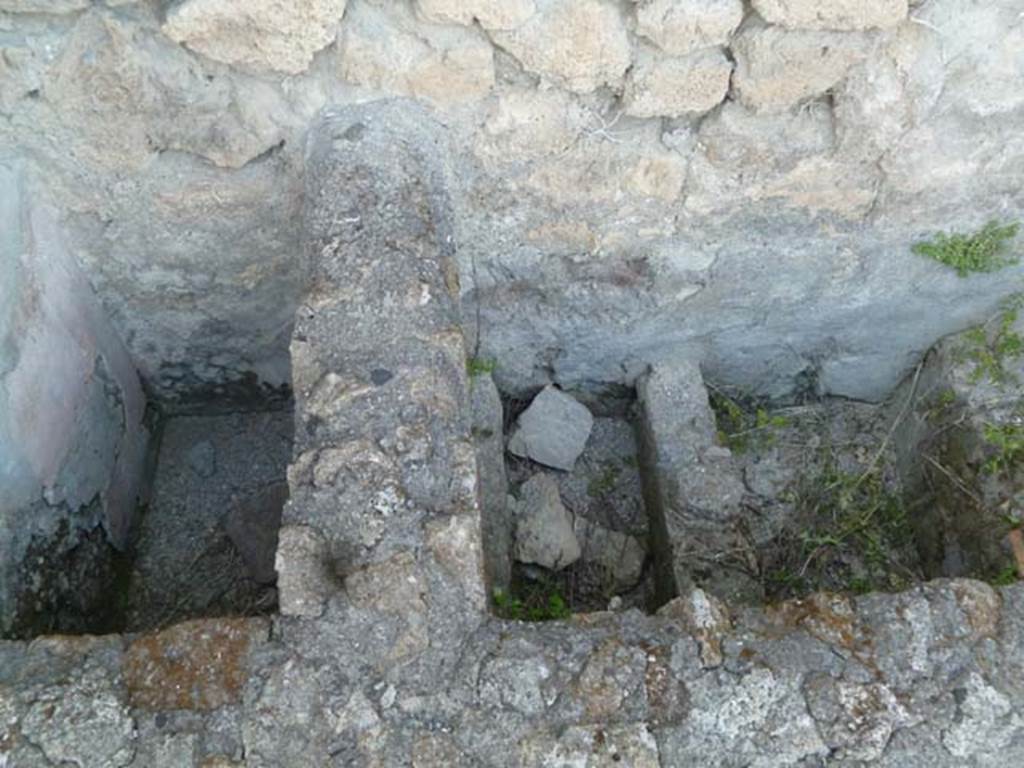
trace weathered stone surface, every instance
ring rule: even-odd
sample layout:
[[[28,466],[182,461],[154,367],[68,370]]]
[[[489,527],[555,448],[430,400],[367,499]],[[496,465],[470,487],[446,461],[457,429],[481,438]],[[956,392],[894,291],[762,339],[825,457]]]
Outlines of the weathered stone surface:
[[[765,765],[796,764],[802,759],[823,759],[829,750],[819,735],[815,722],[808,713],[795,674],[773,672],[767,668],[755,668],[739,679],[729,679],[724,675],[703,675],[690,686],[692,712],[684,725],[666,730],[660,743],[662,759],[674,762],[692,756],[713,754],[722,756],[721,761],[727,765],[726,759],[742,762],[757,761]]]
[[[469,26],[476,20],[486,29],[495,30],[508,30],[520,26],[532,16],[536,9],[535,0],[416,0],[416,8],[425,20],[436,23],[456,23]]]
[[[895,52],[902,70],[911,70],[913,90],[927,89],[934,91],[936,78],[935,55],[937,46],[941,66],[950,68],[943,79],[950,91],[941,93],[943,98],[972,114],[984,117],[993,117],[1021,109],[1024,101],[1019,85],[1024,79],[1019,58],[1024,31],[1019,24],[1019,8],[1013,1],[1001,0],[982,5],[959,1],[940,4],[930,4],[915,9],[914,16],[928,25],[930,46],[911,46],[912,35],[904,29]],[[996,26],[1004,26],[997,45],[986,45],[982,43]],[[955,29],[958,34],[948,34]]]
[[[717,444],[715,424],[699,365],[686,359],[658,364],[637,384],[640,413],[641,472],[644,479],[644,494],[651,517],[657,585],[660,603],[678,594],[686,595],[695,583],[717,597],[733,602],[756,597],[757,589],[750,574],[752,551],[739,524],[743,486],[729,450]]]
[[[615,417],[595,417],[590,437],[572,472],[552,472],[548,473],[558,482],[563,502],[577,514],[607,529],[628,533],[646,541],[648,529],[648,515],[643,505],[637,455],[637,445],[634,425],[631,420]]]
[[[822,735],[832,753],[841,759],[867,761],[877,760],[883,753],[895,731],[912,723],[912,718],[887,686],[875,683],[867,684],[834,680],[827,675],[811,675],[804,686],[810,714],[823,724]]]
[[[275,561],[281,614],[314,617],[322,614],[326,600],[335,589],[329,566],[329,555],[327,545],[320,533],[308,526],[284,526],[279,532]]]
[[[202,619],[181,623],[161,632],[142,635],[133,640],[125,653],[123,673],[131,705],[139,709],[156,711],[186,709],[199,711],[216,709],[240,701],[243,687],[250,673],[249,660],[254,647],[267,638],[269,626],[265,619],[240,618],[236,619]]]
[[[163,738],[156,745],[153,757],[154,768],[189,768],[197,764],[199,760],[198,749],[199,738],[194,734],[175,734]],[[198,764],[203,768],[208,768],[208,760]]]
[[[295,493],[288,513],[294,523],[323,526],[311,572],[331,561],[345,574],[345,587],[324,595],[318,617],[284,616],[269,634],[267,623],[226,620],[194,622],[133,639],[122,666],[119,640],[47,639],[30,644],[0,642],[0,754],[20,765],[48,767],[49,757],[90,766],[76,749],[97,743],[94,716],[64,719],[59,736],[34,722],[55,701],[73,701],[67,681],[106,681],[89,702],[133,701],[114,718],[122,730],[103,729],[102,749],[135,747],[128,725],[139,723],[138,766],[169,759],[216,766],[242,756],[224,719],[237,724],[249,768],[342,764],[527,766],[564,762],[586,765],[814,764],[831,758],[905,767],[925,754],[928,766],[959,766],[981,755],[989,765],[1016,758],[1024,725],[1020,716],[1024,591],[961,580],[932,582],[905,593],[851,598],[823,594],[773,607],[741,609],[730,626],[725,608],[698,590],[665,607],[668,617],[646,617],[633,611],[538,625],[483,619],[474,471],[464,353],[458,334],[444,331],[452,306],[429,307],[447,295],[441,257],[409,284],[408,300],[390,317],[380,304],[360,315],[370,290],[342,312],[332,293],[313,288],[296,334],[299,446],[289,477]],[[647,427],[703,471],[730,457],[713,446],[713,422],[697,365],[681,363],[652,371],[640,389]],[[395,114],[379,106],[328,120],[313,159],[329,159],[348,142],[394,140],[382,129]],[[349,188],[327,174],[311,187],[311,219],[321,235],[344,226],[334,207]],[[403,399],[358,405],[406,382],[434,394],[429,405],[442,417],[426,435]],[[370,219],[366,236],[334,230],[334,246],[355,260],[364,244],[371,264],[394,257],[389,269],[410,268],[409,254],[362,241],[379,230]],[[393,343],[418,328],[422,331],[402,353],[420,368],[411,370],[394,357],[381,360],[380,332],[388,332]],[[319,243],[320,279],[349,280],[361,271],[332,263],[335,252]],[[382,215],[367,199],[393,212],[410,210],[366,196],[362,216]],[[442,451],[437,486],[419,468]],[[398,220],[421,239],[435,231],[414,218]],[[362,535],[338,524],[370,526],[373,543],[360,550]],[[715,497],[729,498],[728,485],[710,478]],[[419,205],[416,215],[429,211],[443,227],[443,209]],[[356,364],[334,345],[355,342]],[[437,355],[415,357],[426,340],[437,345]],[[334,170],[357,166],[349,154]],[[112,766],[129,763],[115,751]],[[377,163],[396,159],[373,151]],[[420,503],[432,512],[417,518]]]
[[[582,131],[586,118],[584,110],[575,103],[570,95],[560,90],[537,91],[531,88],[514,88],[500,92],[495,102],[488,110],[482,132],[478,136],[474,151],[485,160],[498,165],[532,160],[566,151]]]
[[[332,43],[347,4],[346,0],[310,0],[299,5],[285,5],[267,0],[186,0],[169,9],[163,31],[171,38],[210,58],[232,65],[263,71],[269,70],[292,74],[300,73],[307,69],[315,53]]]
[[[593,417],[587,408],[567,394],[554,387],[547,387],[536,396],[529,406],[518,418],[516,428],[509,439],[508,450],[515,455],[529,458],[539,463],[559,469],[570,471],[585,446],[593,425]]]
[[[486,95],[495,82],[492,46],[478,31],[453,28],[418,28],[410,15],[399,6],[387,10],[360,4],[350,12],[339,41],[339,74],[344,80],[376,91],[415,97],[439,106],[450,106],[479,99]]]
[[[289,526],[307,526],[318,530],[327,559],[345,584],[317,606],[327,620],[346,610],[375,641],[364,662],[379,670],[430,653],[440,665],[458,653],[458,638],[474,629],[487,613],[481,550],[476,459],[472,441],[466,352],[457,322],[449,203],[440,172],[444,138],[429,113],[406,102],[378,102],[354,108],[341,108],[325,113],[309,138],[304,247],[309,258],[312,290],[296,324],[297,354],[293,356],[298,410],[318,414],[318,420],[298,421],[295,450],[298,460],[289,472],[291,491],[278,558]],[[288,610],[288,589],[280,582],[282,611]],[[348,329],[342,336],[335,332],[339,321]]]
[[[0,11],[19,13],[37,13],[60,14],[70,13],[87,9],[91,4],[90,0],[0,0]]]
[[[757,114],[735,102],[728,102],[702,122],[698,138],[701,146],[690,161],[693,174],[685,205],[700,214],[733,209],[741,199],[745,205],[751,202],[772,200],[794,207],[808,207],[813,210],[863,211],[864,197],[870,203],[875,184],[858,179],[853,175],[823,177],[819,180],[808,179],[800,169],[814,163],[825,163],[832,154],[835,141],[831,114],[825,106],[768,116]],[[805,176],[802,187],[794,182],[799,176]]]
[[[536,14],[518,28],[508,31],[495,31],[490,34],[495,42],[518,59],[524,68],[576,93],[588,93],[603,85],[617,86],[630,63],[631,50],[621,10],[617,4],[608,0],[593,0],[583,3],[572,0],[540,0]]]
[[[857,30],[894,27],[908,17],[908,0],[831,0],[825,3],[814,0],[752,0],[753,8],[768,22],[792,28],[804,29]]]
[[[630,115],[643,118],[660,116],[675,117],[688,113],[704,113],[718,105],[726,97],[733,66],[720,49],[709,49],[681,58],[669,58],[642,48],[637,54],[626,81],[624,97],[625,112]]]
[[[60,123],[78,125],[70,136],[86,161],[104,168],[139,168],[158,151],[173,150],[195,152],[221,167],[239,167],[282,140],[279,119],[283,99],[270,88],[253,82],[235,85],[203,73],[180,48],[160,36],[142,41],[133,39],[133,26],[111,13],[96,11],[81,17],[44,81],[46,98],[59,105]]]
[[[614,589],[618,591],[624,591],[636,586],[640,579],[646,557],[646,548],[636,537],[603,527],[580,516],[576,516],[573,521],[573,529],[583,560],[597,565],[609,575]]]
[[[210,477],[216,473],[217,467],[215,446],[208,440],[202,440],[189,449],[187,456],[189,466],[199,477],[206,478]]]
[[[460,642],[467,661],[448,670],[410,665],[361,675],[359,684],[349,682],[363,652],[336,622],[307,637],[288,625],[257,650],[242,703],[207,713],[166,709],[154,716],[143,709],[128,710],[115,680],[120,651],[108,641],[85,639],[0,644],[0,710],[4,715],[0,754],[17,765],[47,767],[60,759],[77,766],[158,765],[157,759],[184,759],[189,767],[240,765],[241,746],[227,730],[240,729],[247,766],[329,765],[332,757],[372,765],[532,766],[567,761],[583,765],[729,765],[736,756],[753,765],[815,764],[830,753],[846,761],[895,766],[999,765],[1005,758],[1017,759],[1024,724],[1019,714],[1023,587],[998,590],[957,580],[934,582],[910,593],[870,595],[851,601],[829,596],[738,613],[734,626],[717,625],[722,667],[707,668],[697,649],[703,635],[675,618],[647,618],[634,614],[590,616],[569,624],[524,625],[498,621]],[[976,635],[957,595],[968,593],[1002,608],[983,636]],[[60,732],[36,722],[51,707],[84,715],[60,721]],[[430,713],[436,730],[424,732],[418,718]],[[515,746],[496,753],[494,738]],[[76,689],[94,694],[86,708]]]
[[[719,667],[723,662],[722,642],[732,627],[727,607],[713,596],[698,588],[684,595],[672,599],[658,610],[658,615],[667,617],[679,622],[687,633],[695,637],[700,646],[700,659],[705,668]]]
[[[645,725],[571,727],[560,734],[542,732],[528,738],[519,748],[522,765],[578,765],[590,768],[609,768],[620,765],[632,766],[636,768],[656,768],[663,764],[659,761],[657,744],[653,735]]]
[[[103,669],[89,669],[69,686],[55,685],[36,691],[34,701],[21,722],[21,731],[25,738],[38,746],[47,759],[56,764],[69,764],[80,767],[117,768],[128,765],[134,756],[134,724],[128,707],[110,675]]]
[[[867,58],[872,48],[872,40],[862,33],[847,33],[791,31],[777,27],[750,25],[733,39],[733,50],[737,61],[733,85],[741,102],[752,109],[763,112],[775,112],[787,109],[805,100],[822,94],[840,83],[852,66]]]
[[[429,549],[447,577],[460,586],[462,594],[472,605],[477,606],[487,604],[490,582],[486,581],[486,568],[488,564],[481,543],[483,537],[482,524],[474,509],[469,513],[453,515],[433,521],[427,525],[426,538]]]
[[[882,397],[914,362],[912,354],[990,311],[1000,296],[953,283],[934,283],[941,300],[908,293],[898,303],[919,320],[887,324],[886,351],[867,352],[879,333],[845,319],[854,306],[840,298],[865,290],[876,314],[891,306],[885,286],[920,284],[913,263],[890,257],[922,234],[939,228],[976,226],[971,211],[999,209],[1015,188],[1020,96],[1015,1],[940,0],[915,7],[918,19],[879,36],[882,48],[852,69],[844,82],[863,71],[856,101],[875,110],[857,120],[843,81],[833,87],[838,155],[796,157],[777,187],[762,186],[776,166],[772,156],[737,171],[707,173],[697,126],[620,118],[604,97],[582,101],[558,89],[582,120],[566,120],[567,144],[553,142],[542,168],[510,141],[479,176],[468,152],[486,137],[472,99],[442,110],[464,154],[453,157],[460,220],[461,276],[467,299],[478,289],[496,292],[485,311],[485,354],[502,359],[502,385],[521,393],[555,379],[570,387],[582,381],[627,383],[663,348],[700,341],[743,388],[792,389],[794,372],[820,361],[834,373],[820,380],[848,395]],[[287,326],[302,280],[295,263],[301,139],[313,114],[325,103],[367,98],[367,92],[340,86],[330,61],[286,82],[256,79],[175,45],[161,33],[151,4],[138,3],[113,15],[103,3],[76,17],[17,15],[3,41],[3,132],[14,152],[41,159],[45,183],[58,194],[69,236],[126,343],[161,397],[220,385],[241,386],[246,370],[275,387],[287,380]],[[777,301],[772,329],[786,328],[787,346],[765,337],[739,353],[735,342],[758,333],[756,298],[743,287],[760,265],[776,263],[783,253],[784,265],[763,277]],[[496,60],[499,87],[546,95],[504,52]],[[414,19],[400,29],[418,39],[429,37],[438,27]],[[835,213],[850,221],[821,238],[818,219]],[[936,299],[958,308],[940,319],[925,316]],[[587,290],[564,290],[567,272],[585,276]],[[775,128],[767,122],[747,138],[760,147]],[[749,235],[764,229],[762,215],[773,217],[770,242]],[[708,275],[687,266],[724,256]],[[61,57],[61,84],[50,82],[54,57]],[[649,256],[647,276],[635,270],[638,252]],[[386,18],[413,18],[385,3]],[[828,115],[827,98],[804,109]],[[686,222],[676,218],[679,203],[686,206]],[[816,279],[834,287],[827,299]],[[688,323],[675,322],[684,303]],[[844,361],[829,361],[840,347]]]
[[[245,712],[241,730],[244,746],[245,768],[298,767],[302,765],[329,765],[326,743],[331,731],[328,716],[336,717],[343,731],[345,724],[344,689],[336,691],[329,707],[323,685],[326,669],[298,659],[291,658],[283,662],[271,665],[257,677],[251,691],[247,691]]]
[[[1024,597],[1019,586],[996,591],[975,582],[936,582],[903,594],[807,600],[777,612],[743,611],[721,642],[722,666],[706,669],[699,642],[670,620],[628,612],[533,627],[481,619],[481,588],[471,589],[477,551],[464,361],[449,296],[459,282],[452,268],[441,278],[424,252],[446,241],[462,248],[464,298],[481,289],[482,355],[498,357],[503,386],[521,392],[550,383],[628,383],[660,354],[699,347],[711,371],[766,393],[818,390],[881,398],[937,337],[985,318],[1002,294],[1016,289],[1016,271],[962,281],[937,264],[910,259],[905,246],[937,228],[974,229],[991,209],[1017,218],[1021,147],[1017,1],[931,0],[915,9],[928,24],[906,24],[835,87],[836,133],[825,98],[789,115],[759,115],[729,103],[701,122],[617,119],[606,94],[559,96],[569,119],[539,133],[535,156],[511,147],[498,171],[452,159],[454,226],[440,212],[448,205],[411,184],[387,198],[389,220],[365,203],[381,192],[359,175],[379,166],[356,158],[344,183],[325,186],[324,198],[342,201],[321,218],[339,228],[307,252],[326,261],[366,246],[366,259],[345,259],[316,273],[294,344],[302,443],[291,475],[301,508],[287,514],[325,534],[314,568],[328,563],[345,577],[380,566],[352,596],[333,583],[317,618],[281,617],[234,712],[244,724],[246,762],[253,767],[358,764],[531,765],[545,760],[640,762],[655,749],[662,764],[814,765],[832,760],[900,767],[1020,764]],[[60,197],[74,245],[150,378],[180,390],[225,379],[289,333],[262,317],[292,314],[284,295],[297,247],[297,166],[291,151],[322,101],[353,97],[319,70],[266,89],[283,103],[282,152],[252,163],[262,139],[236,154],[234,171],[216,159],[218,143],[198,130],[189,142],[170,143],[160,110],[206,88],[255,88],[252,80],[159,40],[149,2],[118,13],[122,36],[96,34],[104,6],[78,17],[19,17],[3,35],[0,135]],[[0,760],[13,765],[92,764],[73,743],[96,744],[92,715],[40,730],[40,715],[78,680],[92,680],[85,661],[61,660],[41,644],[0,644]],[[161,758],[240,762],[242,752],[212,748],[213,713],[167,713],[162,732],[138,709],[130,714],[149,743],[136,761],[140,768]],[[132,104],[131,58],[150,48],[194,68],[195,76],[152,108],[127,108],[121,134],[118,107],[75,102],[75,94],[111,93],[110,105]],[[442,115],[468,153],[484,107]],[[396,161],[424,113],[415,115],[369,153]],[[44,78],[51,61],[66,50],[59,72],[93,71],[93,90]],[[500,53],[501,88],[534,93],[531,77]],[[429,186],[437,176],[414,162],[400,172]],[[24,719],[43,690],[46,700],[27,739]],[[332,139],[343,147],[363,130],[344,122]],[[389,581],[385,564],[424,588]],[[648,748],[631,752],[620,746],[626,732]],[[373,112],[365,137],[390,119]],[[402,610],[410,610],[425,631],[411,631]],[[187,125],[196,114],[185,110],[166,119]],[[412,651],[387,664],[394,643]],[[115,753],[126,743],[120,730],[108,740]],[[104,56],[123,44],[128,57]],[[422,153],[445,155],[428,141]]]
[[[543,197],[548,204],[570,209],[587,204],[606,205],[613,201],[630,200],[627,210],[639,210],[652,201],[659,203],[679,200],[683,193],[687,175],[687,160],[680,155],[661,146],[642,151],[637,144],[620,142],[606,127],[618,121],[620,115],[615,114],[608,118],[591,115],[589,128],[582,133],[592,140],[586,144],[578,143],[562,154],[532,165],[524,185],[532,192]],[[561,234],[563,241],[556,246],[559,250],[577,250],[595,239],[597,232],[588,225],[546,221],[530,233],[539,245],[544,245],[548,234]],[[614,245],[617,235],[609,233],[604,245]],[[620,281],[627,282],[635,279],[616,270]],[[587,252],[595,250],[595,246],[583,247]]]
[[[689,168],[702,126],[621,118],[605,94],[582,100],[558,90],[585,119],[568,127],[572,149],[554,148],[543,168],[531,168],[534,158],[511,146],[480,174],[469,152],[485,134],[472,99],[441,108],[461,151],[453,155],[454,195],[462,224],[460,268],[465,297],[492,290],[484,324],[485,354],[502,359],[504,386],[521,393],[551,381],[628,383],[661,350],[698,343],[745,389],[792,390],[794,373],[818,362],[833,373],[819,379],[845,396],[882,397],[937,337],[959,330],[991,311],[1002,294],[941,281],[893,254],[936,228],[974,228],[980,211],[1002,210],[1017,218],[1020,87],[1018,2],[935,0],[915,6],[916,19],[879,35],[880,48],[850,71],[845,82],[863,71],[855,98],[842,81],[832,88],[839,157],[796,157],[792,176],[768,197],[750,198],[743,182],[773,172],[774,159],[708,179],[705,166]],[[320,65],[288,80],[258,79],[178,45],[162,34],[155,3],[136,3],[111,11],[111,3],[93,3],[85,14],[8,16],[0,68],[3,145],[32,160],[66,212],[62,224],[123,338],[160,397],[243,385],[246,371],[275,387],[287,380],[287,327],[302,283],[296,261],[302,135],[322,104],[365,99],[368,93],[340,85],[331,52]],[[780,264],[760,277],[775,302],[770,333],[759,329],[758,297],[746,290],[749,276],[768,264]],[[496,53],[499,87],[544,94],[509,55]],[[849,313],[878,317],[899,305],[903,321],[886,323],[886,333],[848,320]],[[402,32],[427,39],[439,26],[413,19]],[[822,238],[818,224],[835,212],[846,220]],[[938,300],[957,309],[934,319],[925,310]],[[708,275],[686,266],[723,256]],[[389,19],[401,16],[396,3],[376,4]],[[908,290],[928,278],[934,296]],[[842,194],[821,195],[832,180],[844,185]],[[637,253],[647,256],[648,274],[637,273]],[[854,100],[874,110],[855,120]],[[828,114],[827,98],[805,109]],[[894,303],[888,287],[907,289]],[[737,344],[761,332],[756,345]]]
[[[536,474],[523,485],[520,491],[520,498],[515,510],[515,540],[514,551],[515,559],[521,562],[536,564],[554,570],[560,570],[570,565],[580,558],[581,550],[573,529],[573,518],[561,502],[557,483],[546,474]]]
[[[292,415],[287,411],[172,417],[161,422],[159,459],[148,481],[147,507],[133,532],[131,570],[122,600],[124,631],[138,632],[159,629],[182,620],[201,616],[250,615],[276,608],[274,558],[281,507],[288,492],[283,481],[291,455]],[[205,459],[197,473],[197,454]]]
[[[385,663],[391,663],[420,654],[425,650],[429,641],[427,622],[427,584],[423,573],[410,553],[401,553],[385,561],[355,571],[345,580],[345,588],[348,595],[357,606],[398,617],[402,625],[394,640],[388,643],[385,656]]]
[[[636,32],[652,41],[668,54],[675,56],[682,56],[702,48],[726,44],[742,20],[744,13],[742,0],[639,0],[636,11]]]
[[[644,687],[648,656],[642,649],[630,643],[624,643],[618,638],[609,638],[599,642],[586,657],[581,671],[571,687],[570,698],[581,706],[584,718],[594,723],[611,723],[623,717],[628,710],[632,697],[640,695]]]
[[[309,117],[297,117],[312,108],[307,86],[293,88],[291,104],[275,84],[236,73],[217,63],[200,58],[162,35],[150,8],[111,9],[94,3],[88,12],[61,20],[32,18],[2,41],[4,64],[0,66],[0,108],[13,119],[4,122],[4,143],[36,157],[48,145],[55,153],[44,167],[32,162],[32,173],[62,211],[60,226],[151,390],[173,407],[185,399],[207,403],[216,386],[240,399],[278,390],[288,379],[287,343],[300,278],[290,266],[296,242],[288,224],[298,207],[297,186],[282,142]],[[223,174],[220,168],[247,166],[239,175]],[[283,287],[295,285],[290,301]],[[109,173],[119,178],[114,184],[104,181]]]

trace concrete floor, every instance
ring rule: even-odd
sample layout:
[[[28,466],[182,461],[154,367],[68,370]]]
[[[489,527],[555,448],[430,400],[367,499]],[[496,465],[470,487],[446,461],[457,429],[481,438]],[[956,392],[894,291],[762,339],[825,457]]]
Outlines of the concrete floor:
[[[134,563],[127,592],[126,629],[132,631],[161,627],[187,618],[268,613],[276,608],[277,594],[272,582],[272,557],[282,500],[278,497],[291,455],[293,425],[291,411],[172,417],[164,423],[150,501],[140,522],[134,545]],[[262,548],[263,566],[253,562]],[[267,578],[268,547],[271,577]]]

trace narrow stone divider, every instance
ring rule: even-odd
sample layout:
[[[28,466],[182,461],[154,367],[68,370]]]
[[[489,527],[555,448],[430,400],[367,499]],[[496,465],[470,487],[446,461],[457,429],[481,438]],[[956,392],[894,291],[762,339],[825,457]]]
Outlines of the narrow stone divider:
[[[297,408],[295,457],[288,474],[292,498],[285,511],[278,558],[282,614],[315,617],[336,597],[385,614],[398,614],[405,625],[389,658],[394,659],[425,650],[432,641],[455,644],[486,615],[480,534],[476,463],[472,439],[466,355],[460,326],[451,216],[440,165],[445,150],[440,129],[425,112],[413,119],[390,102],[326,113],[309,135],[304,252],[310,288],[297,316],[291,349]]]
[[[754,551],[743,535],[741,502],[744,490],[742,479],[729,451],[719,445],[716,436],[716,423],[698,362],[686,359],[657,364],[638,381],[640,465],[645,501],[651,519],[657,600],[661,604],[698,586],[730,602],[756,602],[760,597],[759,585],[748,575]]]

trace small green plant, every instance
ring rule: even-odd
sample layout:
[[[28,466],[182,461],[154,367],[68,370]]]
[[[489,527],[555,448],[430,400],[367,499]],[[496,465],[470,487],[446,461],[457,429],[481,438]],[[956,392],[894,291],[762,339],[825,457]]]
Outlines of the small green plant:
[[[590,496],[596,498],[604,496],[611,492],[614,488],[618,477],[619,471],[617,467],[613,464],[608,463],[601,474],[592,478],[589,482],[587,487],[587,491]]]
[[[860,595],[865,594],[871,591],[873,586],[871,580],[862,576],[850,578],[847,586],[849,591],[855,594]]]
[[[924,414],[926,418],[930,419],[944,417],[949,411],[956,403],[957,399],[956,393],[951,387],[940,391],[926,400]]]
[[[786,416],[779,414],[771,414],[763,408],[759,408],[756,412],[756,426],[758,429],[779,428],[785,428],[789,426],[790,422]]]
[[[985,462],[982,470],[989,474],[1000,474],[1009,472],[1024,456],[1024,424],[986,424],[983,428],[983,435],[985,442],[995,451]]]
[[[994,586],[1009,586],[1015,584],[1018,580],[1018,572],[1015,565],[1008,565],[988,579],[989,583]]]
[[[467,360],[467,371],[470,377],[474,377],[493,373],[496,368],[496,360],[475,357]]]
[[[737,402],[720,391],[715,390],[710,393],[710,402],[716,418],[717,435],[720,443],[736,453],[742,453],[753,448],[773,445],[775,438],[774,430],[789,426],[789,419],[780,414],[773,414],[763,407],[746,409]]]
[[[1007,249],[1010,242],[1017,234],[1019,227],[1017,222],[1001,224],[996,220],[991,220],[971,236],[955,232],[949,234],[939,233],[932,240],[915,243],[911,248],[914,253],[931,258],[955,269],[961,278],[976,272],[992,272],[1018,262],[1020,257],[1007,254]]]
[[[767,577],[769,582],[777,588],[785,591],[802,592],[806,591],[806,583],[804,578],[784,567],[769,573]]]
[[[545,584],[540,584],[523,588],[520,595],[513,595],[497,588],[492,597],[495,613],[500,617],[505,619],[534,622],[565,619],[571,617],[571,611],[565,598],[555,587]]]
[[[709,401],[715,416],[717,434],[719,442],[733,450],[738,452],[745,448],[745,442],[737,439],[744,431],[746,416],[744,411],[737,402],[718,390],[712,390],[709,394]]]
[[[969,377],[971,382],[976,383],[986,379],[1000,385],[1012,382],[1016,378],[1005,368],[1008,362],[1024,354],[1024,338],[1012,328],[1018,319],[1018,308],[1012,307],[1003,312],[999,317],[999,323],[992,338],[983,326],[971,329],[964,334],[966,344],[963,350],[964,357],[974,365]]]
[[[803,565],[795,570],[806,588],[813,589],[830,586],[860,593],[878,589],[897,588],[905,583],[905,578],[893,570],[893,555],[911,542],[913,533],[901,497],[886,486],[877,467],[860,474],[843,473],[828,461],[819,476],[805,486],[797,503],[809,514],[809,525],[797,535],[801,546]],[[853,573],[849,573],[851,562],[861,564]],[[798,587],[799,581],[781,586]]]

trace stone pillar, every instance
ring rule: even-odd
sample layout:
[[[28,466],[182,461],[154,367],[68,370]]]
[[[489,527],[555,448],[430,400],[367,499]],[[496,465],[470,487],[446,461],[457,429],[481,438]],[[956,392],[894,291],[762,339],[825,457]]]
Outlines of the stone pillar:
[[[485,616],[476,463],[471,439],[466,356],[459,321],[450,213],[441,166],[445,153],[440,131],[426,112],[408,103],[381,102],[327,111],[311,130],[307,152],[304,255],[308,272],[308,295],[299,309],[291,348],[296,406],[295,454],[288,474],[292,497],[285,511],[277,559],[282,614],[317,617],[334,604],[397,618],[401,625],[383,655],[392,661],[421,651],[445,634],[454,642]]]

